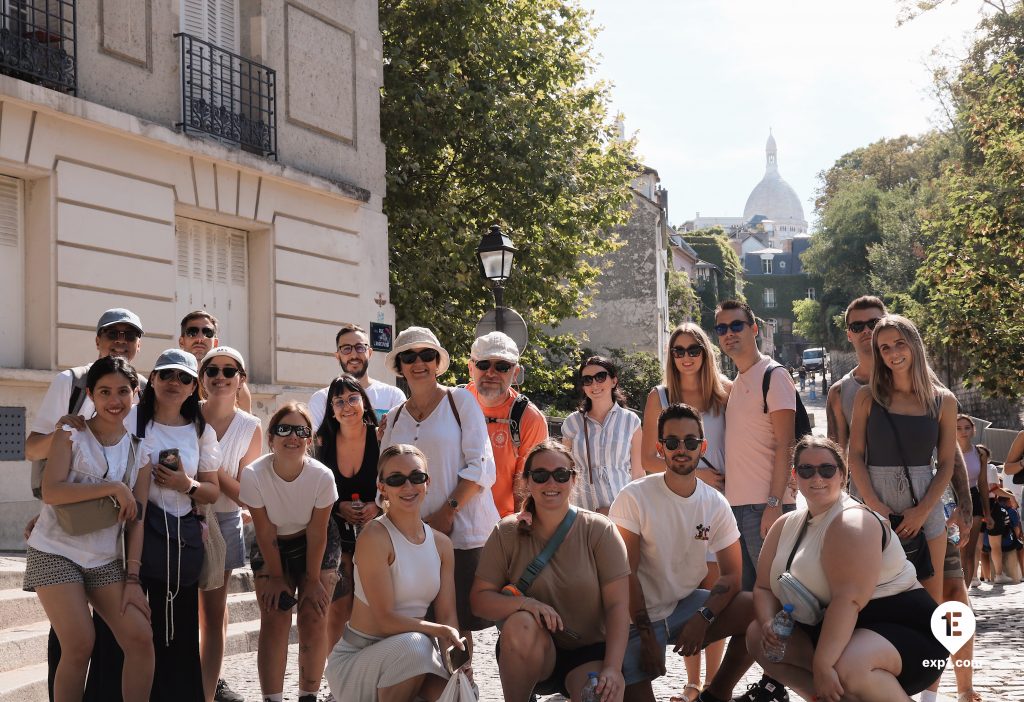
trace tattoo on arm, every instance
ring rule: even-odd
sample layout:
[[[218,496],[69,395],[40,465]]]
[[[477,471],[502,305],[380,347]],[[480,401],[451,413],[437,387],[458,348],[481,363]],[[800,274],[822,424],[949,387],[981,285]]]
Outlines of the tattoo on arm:
[[[954,465],[953,474],[951,480],[951,486],[958,505],[971,505],[971,500],[970,487],[964,459],[961,450],[957,446],[954,457]]]
[[[730,589],[724,584],[720,583],[716,583],[710,591],[710,596],[714,596],[724,594]]]

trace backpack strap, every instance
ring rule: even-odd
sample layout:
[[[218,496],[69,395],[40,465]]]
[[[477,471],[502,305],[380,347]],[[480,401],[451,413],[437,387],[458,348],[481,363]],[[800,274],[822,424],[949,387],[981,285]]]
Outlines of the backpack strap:
[[[536,578],[548,563],[564,539],[576,518],[579,510],[574,506],[569,504],[568,511],[555,532],[542,550],[537,556],[525,569],[516,583],[516,587],[524,596]]]
[[[530,402],[529,398],[523,394],[518,394],[511,407],[508,421],[511,439],[517,451],[521,444],[521,421]]]
[[[658,385],[656,388],[658,392],[661,408],[664,409],[668,407],[669,403],[668,393],[665,385]]]
[[[780,368],[784,368],[784,366],[773,361],[769,364],[764,373],[762,380],[763,413],[768,414],[767,396],[770,388],[772,372]]]
[[[73,415],[78,414],[86,398],[86,388],[88,371],[91,366],[84,366],[74,367],[69,369],[72,380],[72,389],[69,397],[68,410],[68,415]]]

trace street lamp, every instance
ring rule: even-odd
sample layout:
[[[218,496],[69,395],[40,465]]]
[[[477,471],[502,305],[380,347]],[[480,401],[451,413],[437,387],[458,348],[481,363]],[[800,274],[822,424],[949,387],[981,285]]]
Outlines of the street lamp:
[[[495,305],[495,330],[504,332],[503,305],[503,284],[511,275],[514,255],[517,251],[509,237],[503,234],[499,225],[493,224],[482,238],[478,246],[477,251],[482,276],[492,282]]]

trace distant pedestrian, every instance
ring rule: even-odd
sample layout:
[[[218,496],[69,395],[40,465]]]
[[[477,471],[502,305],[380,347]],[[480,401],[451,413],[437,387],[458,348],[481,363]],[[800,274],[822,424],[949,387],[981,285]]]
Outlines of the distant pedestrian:
[[[808,374],[806,367],[801,365],[798,371],[798,375],[800,382],[800,390],[802,393],[805,389],[805,386]]]
[[[991,515],[987,466],[989,462],[990,452],[985,446],[974,444],[975,424],[968,414],[958,414],[956,422],[957,444],[963,455],[967,470],[972,502],[972,516],[975,518],[968,533],[960,535],[964,540],[961,554],[965,583],[972,588],[981,584],[977,579],[979,554],[977,549],[983,525],[987,527],[993,524]]]

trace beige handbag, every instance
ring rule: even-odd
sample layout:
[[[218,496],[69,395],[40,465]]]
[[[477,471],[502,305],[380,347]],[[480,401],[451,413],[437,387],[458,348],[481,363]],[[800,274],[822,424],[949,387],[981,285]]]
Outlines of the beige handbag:
[[[68,534],[74,536],[84,535],[116,525],[120,511],[119,503],[112,495],[78,502],[52,506],[60,527]],[[129,450],[129,455],[122,482],[131,488],[129,480],[136,462],[136,451],[140,440],[132,435]],[[140,506],[138,519],[142,514]]]
[[[224,575],[226,560],[226,544],[219,526],[217,515],[212,504],[197,506],[199,513],[204,519],[206,527],[206,537],[204,545],[204,557],[199,579],[199,588],[205,591],[217,589],[224,585]]]

